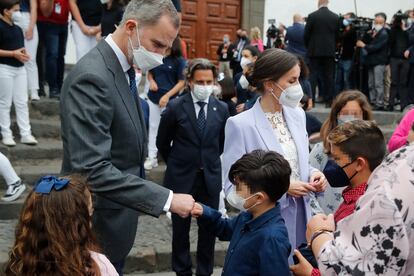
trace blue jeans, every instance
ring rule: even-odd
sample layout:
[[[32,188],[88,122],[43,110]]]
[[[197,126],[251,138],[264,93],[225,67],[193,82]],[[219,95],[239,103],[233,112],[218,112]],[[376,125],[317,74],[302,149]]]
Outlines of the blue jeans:
[[[45,53],[45,74],[47,83],[52,94],[57,94],[59,93],[63,83],[64,72],[65,66],[64,57],[66,52],[66,48],[68,33],[68,25],[66,24],[62,25],[58,24],[43,22],[38,22],[37,24],[39,35],[39,39],[44,43]]]
[[[350,75],[352,68],[352,60],[339,60],[338,65],[337,63],[336,78],[336,95],[345,90],[347,90],[351,89],[351,86]]]

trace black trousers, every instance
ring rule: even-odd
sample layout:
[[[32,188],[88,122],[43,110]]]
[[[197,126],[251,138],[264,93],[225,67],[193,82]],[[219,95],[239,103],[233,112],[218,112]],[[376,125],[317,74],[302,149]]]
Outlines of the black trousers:
[[[178,275],[192,275],[192,262],[190,252],[190,247],[189,234],[191,222],[191,216],[187,218],[182,218],[176,214],[172,214],[173,231],[172,244],[172,269]],[[213,273],[214,259],[215,235],[205,231],[199,224],[198,229],[197,252],[196,257],[197,262],[196,275],[210,275]],[[196,201],[217,209],[219,204],[219,193],[216,195],[209,195],[206,186],[204,179],[204,174],[201,170],[197,175],[191,194]]]
[[[401,108],[403,108],[408,105],[408,94],[407,96],[408,86],[409,69],[410,67],[408,61],[404,59],[391,58],[390,62],[391,72],[391,85],[389,103],[390,106],[394,106],[395,98],[398,94],[400,96]]]
[[[334,92],[335,65],[335,61],[333,57],[309,57],[310,65],[310,80],[314,97],[315,97],[316,93],[316,87],[318,84],[318,79],[320,78],[322,82],[322,90],[320,86],[318,91],[323,91],[323,95],[318,96],[322,96],[327,103],[331,103],[333,98]]]

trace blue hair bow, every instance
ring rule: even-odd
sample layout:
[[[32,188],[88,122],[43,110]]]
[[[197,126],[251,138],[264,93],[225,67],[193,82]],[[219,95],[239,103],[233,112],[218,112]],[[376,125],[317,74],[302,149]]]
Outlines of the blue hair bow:
[[[36,193],[47,194],[49,194],[53,188],[57,191],[58,191],[64,188],[70,181],[67,179],[60,179],[55,176],[49,175],[41,178],[37,183],[34,189]]]

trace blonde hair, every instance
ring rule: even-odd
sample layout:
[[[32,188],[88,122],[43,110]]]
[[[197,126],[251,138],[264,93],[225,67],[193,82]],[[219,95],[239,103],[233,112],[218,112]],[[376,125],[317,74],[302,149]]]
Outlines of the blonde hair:
[[[261,39],[261,32],[259,28],[257,27],[253,27],[250,32],[251,38],[252,40],[256,41],[260,39]]]

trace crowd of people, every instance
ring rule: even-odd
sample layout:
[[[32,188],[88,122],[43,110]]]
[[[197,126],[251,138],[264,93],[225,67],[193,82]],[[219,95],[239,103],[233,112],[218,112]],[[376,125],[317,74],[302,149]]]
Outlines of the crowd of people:
[[[237,41],[231,42],[231,35],[225,35],[217,51],[218,65],[204,58],[188,60],[178,34],[181,21],[179,1],[157,0],[105,1],[46,0],[34,1],[0,0],[0,85],[10,89],[0,95],[0,103],[5,105],[0,122],[4,145],[13,146],[10,130],[10,105],[16,103],[15,94],[25,95],[18,121],[23,143],[35,144],[28,125],[28,94],[33,102],[44,92],[42,77],[49,85],[49,96],[60,100],[63,152],[62,177],[44,176],[36,183],[26,199],[17,225],[15,241],[5,269],[6,275],[122,275],[126,258],[135,240],[140,213],[157,217],[164,213],[171,213],[172,229],[172,270],[178,275],[193,275],[189,233],[192,218],[196,218],[198,226],[196,275],[213,274],[215,239],[230,241],[224,263],[222,275],[411,275],[414,270],[413,202],[414,126],[414,109],[406,112],[387,145],[383,133],[373,120],[372,110],[384,110],[384,87],[387,64],[391,65],[391,88],[389,103],[392,108],[398,97],[402,108],[410,105],[409,61],[414,43],[414,25],[409,25],[413,12],[394,16],[391,30],[385,28],[386,16],[382,13],[376,14],[373,27],[361,33],[356,26],[359,19],[350,13],[341,17],[328,10],[328,0],[319,0],[318,10],[308,16],[306,22],[297,13],[292,27],[268,30],[268,43],[264,44],[259,28],[237,30]],[[0,155],[0,170],[10,188],[2,200],[16,200],[26,188],[5,156]],[[68,32],[68,14],[72,14],[71,29],[76,43],[77,63],[63,80],[63,60]],[[160,155],[167,167],[162,186],[145,179],[145,172],[158,166]],[[322,98],[331,109],[323,125],[308,111]],[[368,93],[356,85],[360,80],[370,86]],[[225,206],[231,207],[239,214],[229,218]],[[360,72],[353,74],[352,69],[357,61],[361,63]],[[27,24],[21,27],[17,22],[24,19]]]
[[[260,31],[257,27],[251,28],[249,37],[247,30],[241,29],[237,31],[237,39],[233,42],[229,40],[229,35],[225,35],[222,43],[217,51],[220,63],[220,70],[227,76],[234,76],[243,70],[239,65],[241,60],[240,49],[249,44],[255,46],[261,52],[266,48],[280,48],[302,57],[310,68],[309,80],[312,88],[311,98],[318,103],[325,103],[327,107],[331,106],[333,98],[343,90],[356,89],[361,90],[369,99],[375,110],[394,111],[399,103],[401,112],[406,107],[414,103],[414,99],[410,93],[414,88],[414,82],[412,81],[413,63],[414,28],[412,24],[414,17],[412,10],[404,12],[399,11],[391,18],[387,18],[386,14],[382,12],[375,14],[373,19],[357,17],[352,11],[343,15],[336,14],[328,9],[328,1],[319,1],[319,9],[305,18],[299,14],[293,15],[293,26],[286,27],[281,23],[278,28],[273,23],[269,28],[266,35],[268,40],[265,48],[260,36]]]

